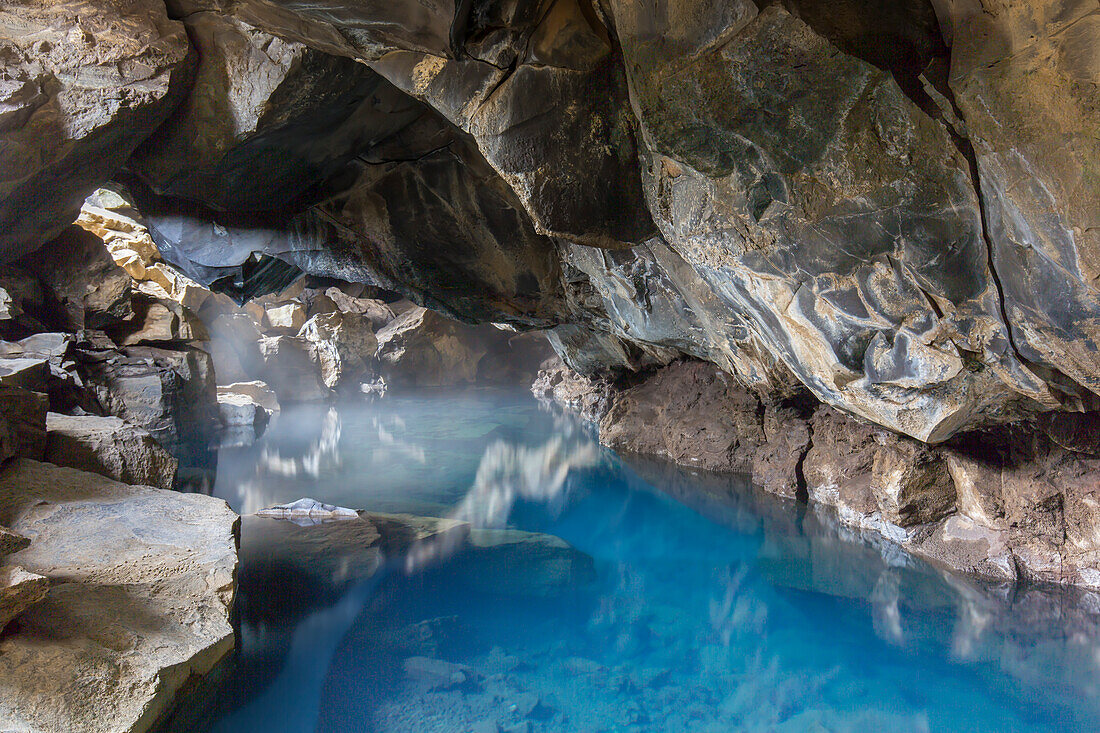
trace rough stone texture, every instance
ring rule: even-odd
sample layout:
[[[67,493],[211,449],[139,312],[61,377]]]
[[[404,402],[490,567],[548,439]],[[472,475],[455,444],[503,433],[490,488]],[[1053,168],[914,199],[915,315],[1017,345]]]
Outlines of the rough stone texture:
[[[22,459],[0,469],[0,520],[34,539],[30,546],[9,560],[50,580],[49,596],[20,616],[17,630],[0,639],[0,729],[25,731],[72,731],[76,733],[143,731],[149,729],[192,674],[205,674],[234,647],[230,617],[235,591],[237,517],[223,501],[205,496],[120,484],[97,475]]]
[[[3,109],[0,126],[0,255],[6,262],[33,251],[75,220],[83,199],[127,159],[133,149],[166,118],[188,79],[189,44],[182,24],[169,20],[163,3],[146,0],[67,1],[54,3],[21,0],[7,3],[0,24],[0,45],[3,71],[0,95]]]
[[[188,309],[173,300],[154,298],[139,294],[132,301],[134,315],[132,320],[107,331],[114,341],[120,346],[129,346],[141,344],[182,344],[186,342],[209,340],[209,336],[202,322]]]
[[[46,577],[28,572],[19,567],[9,565],[0,567],[0,633],[12,621],[32,606],[45,598],[49,590],[50,582]]]
[[[319,367],[322,381],[329,389],[338,390],[351,386],[355,387],[365,378],[378,350],[378,341],[371,329],[369,320],[365,317],[334,312],[314,316],[304,323],[297,335],[310,343],[314,360]]]
[[[599,383],[595,380],[580,374],[565,366],[560,358],[546,364],[540,371],[532,386],[532,392],[537,397],[560,404],[577,412],[584,418],[596,423],[607,408],[606,401],[611,393],[610,385]]]
[[[47,462],[105,476],[121,483],[142,485],[165,489],[173,489],[178,467],[178,461],[156,442],[149,432],[113,416],[103,417],[89,415],[73,416],[49,413],[47,417],[47,442],[45,456]]]
[[[251,445],[262,435],[273,413],[280,409],[275,395],[264,383],[256,381],[239,383],[218,387],[218,404],[221,421],[224,428],[221,439],[222,447]]]
[[[888,521],[901,526],[921,524],[938,520],[953,510],[956,502],[956,490],[945,462],[934,450],[913,441],[896,440],[876,451],[872,468],[872,487],[883,517]]]
[[[363,315],[369,320],[373,329],[377,330],[382,328],[396,317],[392,309],[382,301],[366,298],[360,298],[348,295],[335,286],[325,290],[325,295],[334,303],[340,312]]]
[[[429,387],[473,383],[476,379],[478,363],[487,350],[483,345],[464,337],[467,327],[423,308],[414,308],[402,314],[377,333],[379,369],[388,384]]]
[[[1100,64],[1096,51],[1100,29],[1100,9],[1095,2],[1075,0],[1033,0],[1026,2],[988,4],[970,0],[933,0],[952,44],[950,83],[976,157],[993,263],[1000,277],[1005,313],[1012,328],[1013,344],[1023,358],[1060,373],[1048,378],[1069,405],[1094,403],[1100,384],[1100,291],[1096,283],[1100,270]]]
[[[92,351],[81,356],[80,370],[94,397],[105,412],[145,429],[182,464],[203,465],[209,460],[208,451],[215,442],[218,420],[217,396],[210,356],[203,351],[191,347],[163,348],[148,346],[133,346],[117,351]]]
[[[751,470],[753,482],[770,493],[791,498],[804,499],[807,488],[803,462],[810,446],[811,432],[809,423],[796,409],[772,404],[766,406],[762,425],[764,444],[754,453]]]
[[[0,526],[0,561],[9,554],[22,550],[30,544],[30,540],[4,527]]]
[[[16,387],[0,386],[0,461],[13,457],[22,457],[41,460],[46,449],[46,416],[49,409],[49,400],[48,395]]]
[[[614,396],[600,422],[600,441],[613,448],[665,456],[675,461],[710,470],[750,472],[755,451],[765,441],[759,402],[736,385],[728,375],[703,362],[687,361],[666,367],[638,386],[626,388]]]

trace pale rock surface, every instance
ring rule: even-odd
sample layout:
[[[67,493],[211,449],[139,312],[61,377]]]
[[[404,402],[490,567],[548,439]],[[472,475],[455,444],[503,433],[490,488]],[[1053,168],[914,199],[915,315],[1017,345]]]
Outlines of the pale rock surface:
[[[392,308],[381,300],[355,297],[347,294],[338,287],[329,287],[324,294],[329,297],[341,312],[365,316],[370,322],[373,329],[377,331],[396,318],[396,314]]]
[[[270,328],[278,333],[295,336],[305,324],[308,317],[306,308],[301,303],[293,302],[268,305],[265,309],[266,320]]]
[[[378,350],[378,341],[371,329],[370,321],[366,317],[335,312],[312,316],[300,329],[298,337],[310,343],[314,360],[320,369],[321,379],[328,388],[335,390],[358,384],[367,374]]]
[[[90,415],[71,416],[50,412],[47,416],[47,440],[45,461],[58,465],[105,476],[121,483],[173,489],[179,462],[156,442],[149,432],[114,416],[103,417]]]
[[[230,616],[235,594],[237,516],[219,498],[125,485],[97,475],[28,460],[16,460],[0,469],[0,519],[33,539],[31,546],[9,559],[52,583],[47,597],[20,616],[17,631],[0,639],[0,730],[117,733],[149,730],[192,674],[205,674],[234,648]]]

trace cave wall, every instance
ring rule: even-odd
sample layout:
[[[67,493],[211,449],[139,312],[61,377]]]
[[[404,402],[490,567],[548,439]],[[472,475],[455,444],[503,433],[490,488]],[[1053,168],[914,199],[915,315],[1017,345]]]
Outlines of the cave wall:
[[[0,248],[9,260],[33,249],[70,221],[79,199],[110,178],[128,187],[164,257],[198,279],[247,298],[301,271],[382,285],[459,319],[553,329],[552,342],[569,365],[591,375],[657,368],[685,355],[713,363],[757,395],[778,401],[802,393],[893,431],[932,443],[983,425],[1015,421],[1050,410],[1087,411],[1100,407],[1100,128],[1100,5],[1094,0],[714,1],[473,0],[435,3],[268,0],[119,0],[94,4],[70,0],[47,7],[21,0],[0,17],[2,61]]]

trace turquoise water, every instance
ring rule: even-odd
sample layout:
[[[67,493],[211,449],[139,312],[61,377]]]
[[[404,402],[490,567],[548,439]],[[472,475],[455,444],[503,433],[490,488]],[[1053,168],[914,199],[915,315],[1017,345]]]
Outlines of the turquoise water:
[[[356,509],[454,517],[558,537],[591,558],[590,571],[566,575],[542,550],[546,538],[490,563],[461,547],[414,568],[397,557],[375,569],[352,546],[286,542],[271,520],[246,520],[242,528],[239,653],[229,677],[205,706],[218,733],[290,731],[1007,731],[1100,729],[1100,598],[1061,588],[990,586],[935,570],[878,539],[840,527],[829,513],[757,493],[740,479],[697,474],[650,459],[620,458],[598,447],[586,428],[520,393],[472,392],[454,395],[391,396],[365,405],[288,408],[256,447],[221,452],[216,492],[242,513],[305,496]],[[299,540],[315,529],[291,528]]]

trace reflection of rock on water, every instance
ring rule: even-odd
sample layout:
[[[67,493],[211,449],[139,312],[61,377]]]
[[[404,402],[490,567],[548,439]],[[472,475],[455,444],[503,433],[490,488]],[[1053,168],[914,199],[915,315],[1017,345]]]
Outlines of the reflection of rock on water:
[[[592,439],[570,440],[556,435],[541,446],[531,447],[498,441],[490,445],[484,453],[472,487],[450,516],[454,519],[467,522],[475,528],[499,528],[505,524],[517,500],[532,501],[550,505],[564,501],[566,480],[573,469],[586,468],[595,465],[600,455],[598,447]],[[407,557],[407,568],[411,571],[453,554],[460,543],[459,537],[440,537],[413,547]]]

